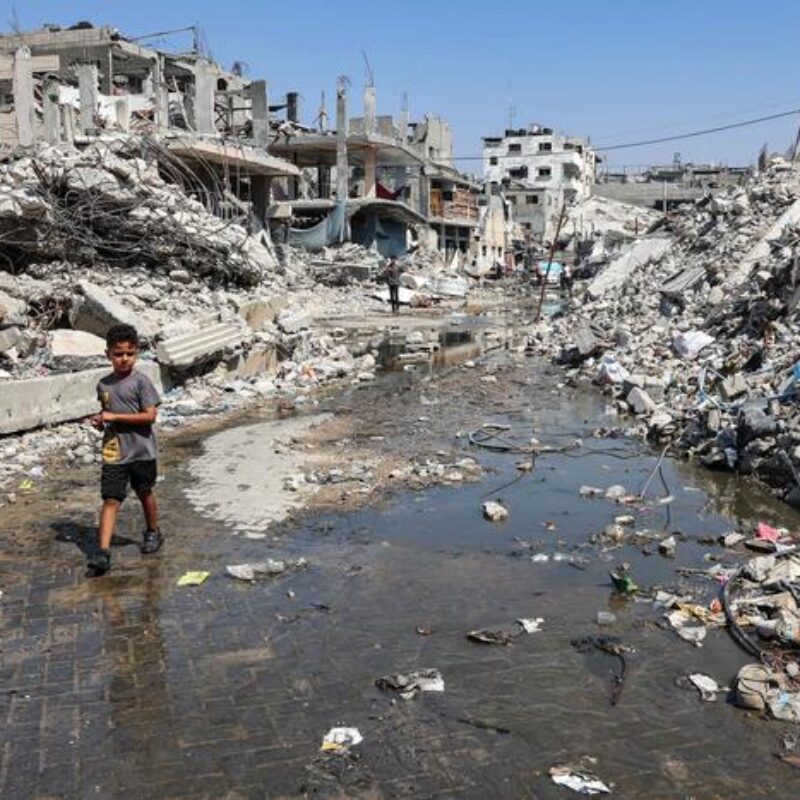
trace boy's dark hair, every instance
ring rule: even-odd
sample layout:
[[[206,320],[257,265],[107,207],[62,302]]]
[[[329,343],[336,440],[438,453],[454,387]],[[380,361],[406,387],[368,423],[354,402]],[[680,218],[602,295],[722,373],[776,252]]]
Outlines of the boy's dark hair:
[[[125,324],[113,325],[107,332],[106,337],[106,348],[110,350],[113,346],[122,342],[130,342],[137,348],[139,344],[139,337],[137,331],[133,326]]]

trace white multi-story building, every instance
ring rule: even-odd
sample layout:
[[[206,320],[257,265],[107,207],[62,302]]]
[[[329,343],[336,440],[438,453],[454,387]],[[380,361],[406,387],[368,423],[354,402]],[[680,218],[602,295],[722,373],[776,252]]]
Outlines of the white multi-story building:
[[[526,129],[506,130],[504,137],[485,137],[483,153],[484,179],[498,187],[514,207],[514,220],[527,232],[538,238],[547,239],[554,234],[562,204],[570,205],[591,195],[595,177],[597,157],[583,139],[556,134],[552,129],[532,124]]]

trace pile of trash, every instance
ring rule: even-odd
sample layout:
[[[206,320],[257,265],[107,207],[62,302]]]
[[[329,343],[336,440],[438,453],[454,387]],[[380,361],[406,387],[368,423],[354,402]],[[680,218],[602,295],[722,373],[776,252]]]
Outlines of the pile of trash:
[[[582,297],[565,317],[536,324],[530,331],[528,353],[547,355],[567,366],[572,380],[599,383],[610,398],[608,414],[635,414],[639,434],[663,445],[670,443],[708,467],[756,476],[792,504],[800,508],[800,415],[795,404],[800,373],[800,335],[797,331],[800,294],[800,169],[775,158],[765,172],[742,185],[683,207],[665,217],[660,229],[627,245],[616,260],[588,284]]]

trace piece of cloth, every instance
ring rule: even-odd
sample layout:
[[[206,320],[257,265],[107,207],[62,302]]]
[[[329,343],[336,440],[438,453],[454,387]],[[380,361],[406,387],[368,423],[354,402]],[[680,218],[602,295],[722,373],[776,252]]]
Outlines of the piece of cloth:
[[[103,464],[101,471],[101,495],[103,500],[117,500],[122,503],[127,495],[129,484],[136,493],[151,491],[155,486],[157,479],[157,460],[148,461],[138,461],[122,464]]]
[[[132,414],[139,413],[149,407],[160,405],[160,396],[152,381],[143,373],[134,370],[127,375],[120,377],[113,373],[101,379],[97,386],[97,395],[104,410],[116,413]],[[149,461],[157,458],[157,442],[153,425],[134,425],[118,422],[106,423],[103,440],[102,456],[104,464],[126,464],[138,461]]]

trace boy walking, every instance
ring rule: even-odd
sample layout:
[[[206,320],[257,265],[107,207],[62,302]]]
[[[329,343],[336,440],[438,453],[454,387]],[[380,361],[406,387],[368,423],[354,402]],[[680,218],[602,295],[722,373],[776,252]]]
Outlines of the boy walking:
[[[144,374],[134,369],[138,354],[139,343],[137,331],[130,325],[115,325],[107,332],[106,353],[114,371],[99,381],[96,391],[103,410],[91,419],[92,426],[103,431],[101,489],[103,503],[100,515],[98,547],[89,559],[87,576],[95,577],[105,574],[111,567],[110,547],[119,509],[127,494],[129,483],[141,502],[146,525],[141,552],[147,554],[156,553],[164,543],[158,526],[156,498],[153,491],[157,476],[157,444],[154,429],[160,397],[151,380]]]

